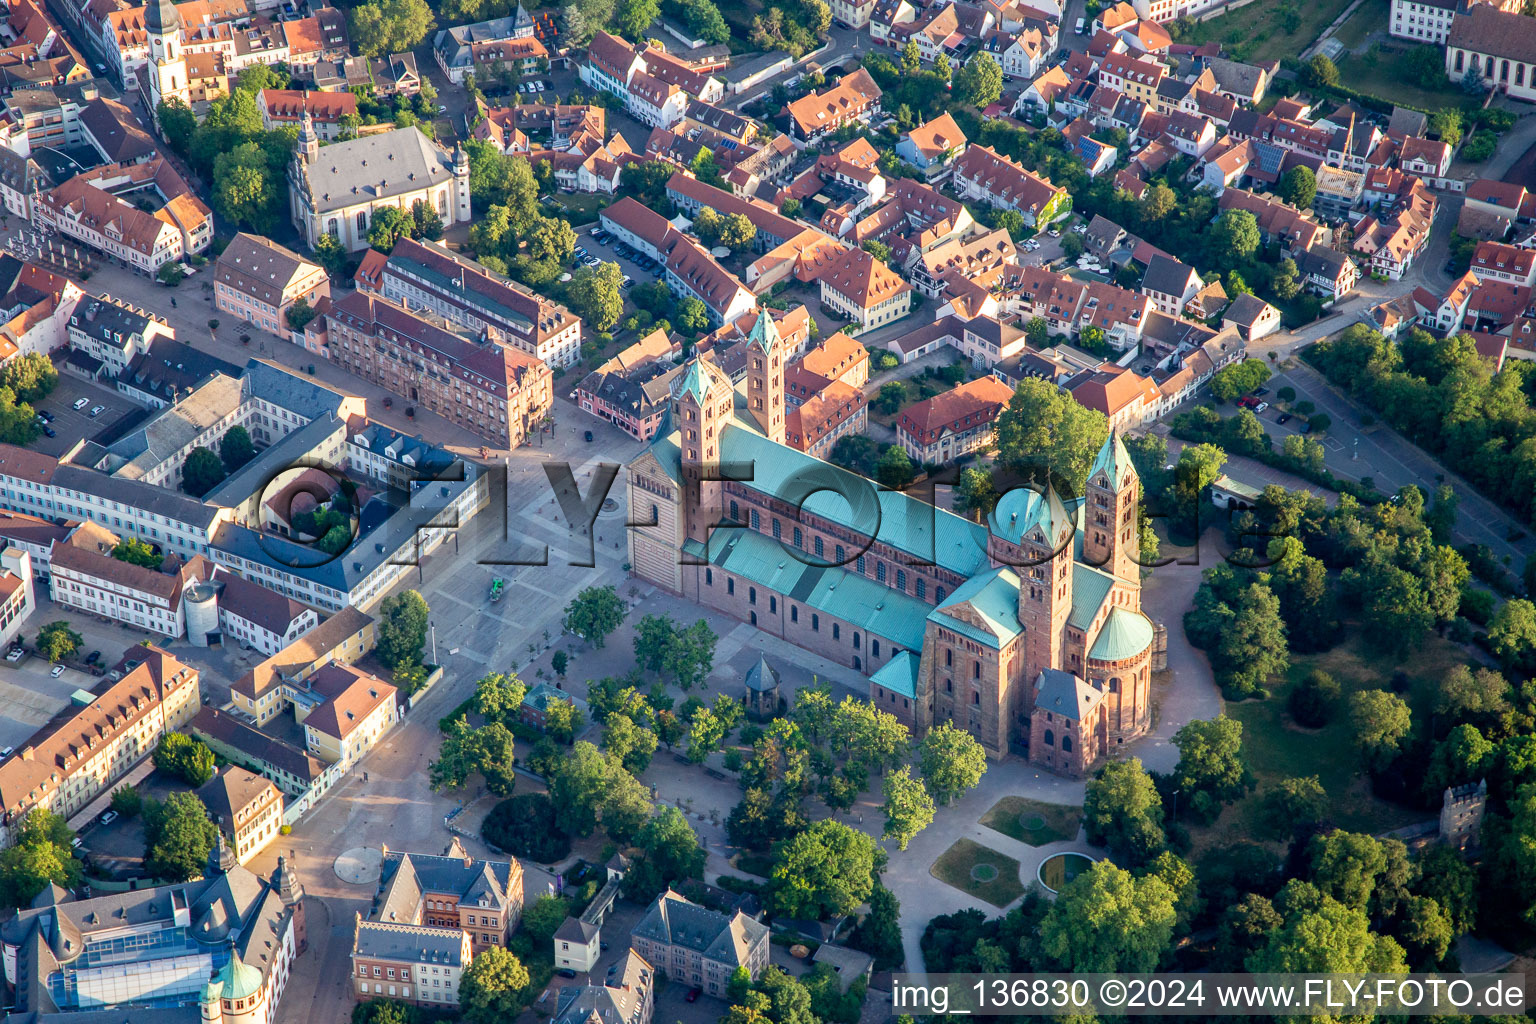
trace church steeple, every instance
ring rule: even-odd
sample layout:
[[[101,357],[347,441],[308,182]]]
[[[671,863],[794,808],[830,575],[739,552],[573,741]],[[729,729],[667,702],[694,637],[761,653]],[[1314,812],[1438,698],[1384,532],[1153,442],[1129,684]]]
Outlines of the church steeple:
[[[784,386],[784,367],[785,357],[783,340],[770,312],[765,307],[762,311],[747,338],[747,409],[760,429],[769,439],[781,444],[785,441]]]
[[[1138,514],[1139,478],[1119,434],[1113,432],[1101,448],[1089,471],[1085,492],[1083,558],[1088,564],[1097,566],[1126,582],[1140,582],[1138,558],[1140,548]]]
[[[159,103],[171,100],[186,102],[190,94],[187,66],[182,46],[182,24],[175,6],[168,0],[153,0],[145,10],[145,29],[148,37],[149,77],[152,113],[157,119]]]

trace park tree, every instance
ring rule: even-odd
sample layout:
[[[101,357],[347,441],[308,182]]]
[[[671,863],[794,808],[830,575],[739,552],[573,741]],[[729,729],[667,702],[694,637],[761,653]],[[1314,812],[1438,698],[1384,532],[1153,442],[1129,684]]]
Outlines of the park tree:
[[[184,101],[177,97],[159,102],[156,112],[162,135],[174,151],[183,156],[187,156],[198,127],[196,116]]]
[[[487,841],[515,856],[530,858],[543,863],[553,863],[561,860],[570,853],[570,838],[556,826],[554,806],[547,793],[519,794],[494,806],[482,825],[482,833]]]
[[[204,804],[193,792],[179,791],[170,794],[164,802],[148,801],[145,806],[146,870],[153,877],[173,882],[185,881],[198,876],[205,870],[210,852],[218,841],[218,828],[211,819]]]
[[[1289,301],[1301,293],[1303,283],[1296,264],[1292,258],[1284,257],[1279,263],[1271,280],[1271,287],[1276,297],[1284,301]]]
[[[585,724],[585,717],[581,709],[577,708],[572,700],[558,698],[549,700],[545,709],[544,731],[546,735],[557,743],[569,744]]]
[[[626,875],[624,889],[626,897],[641,902],[649,901],[665,890],[691,878],[703,878],[706,853],[685,815],[675,807],[665,807],[642,825],[634,840],[641,853]]]
[[[909,486],[916,477],[917,471],[903,446],[893,444],[882,453],[876,464],[875,479],[881,484],[894,490],[900,490]]]
[[[429,624],[429,608],[424,598],[416,590],[408,590],[398,595],[387,599],[380,605],[381,619],[378,628],[378,637],[375,649],[380,661],[392,670],[402,666],[422,663]]]
[[[1464,723],[1451,729],[1446,738],[1435,745],[1424,779],[1423,787],[1425,795],[1431,799],[1436,798],[1447,788],[1476,782],[1486,776],[1495,763],[1496,747],[1473,725]]]
[[[1444,108],[1431,114],[1428,123],[1428,131],[1451,147],[1455,147],[1460,143],[1463,133],[1462,115],[1458,108]]]
[[[1316,176],[1310,168],[1304,165],[1297,165],[1284,172],[1277,185],[1277,192],[1284,201],[1301,210],[1306,210],[1311,207],[1316,195],[1317,187]]]
[[[1292,880],[1282,892],[1276,904],[1288,904],[1281,926],[1270,933],[1265,944],[1247,957],[1245,966],[1248,971],[1258,973],[1314,972],[1319,973],[1400,973],[1406,969],[1402,948],[1395,940],[1372,933],[1367,914],[1359,908],[1347,906],[1317,891],[1307,883]]]
[[[464,969],[460,981],[460,1006],[467,1020],[475,1024],[495,1024],[513,1019],[520,1013],[527,1001],[526,994],[531,979],[528,971],[516,954],[504,947],[493,945],[476,954],[469,966]]]
[[[1536,605],[1527,599],[1516,598],[1505,602],[1489,623],[1488,634],[1489,647],[1508,671],[1528,675],[1536,665]]]
[[[29,352],[12,358],[0,367],[0,387],[9,388],[14,394],[16,402],[32,403],[50,395],[58,383],[59,373],[47,357],[38,352]]]
[[[1270,568],[1270,587],[1279,603],[1280,614],[1287,627],[1288,640],[1293,648],[1310,651],[1326,649],[1334,638],[1334,605],[1326,566],[1320,559],[1307,555],[1298,538],[1282,536],[1271,543],[1268,554],[1273,563]]]
[[[1174,734],[1173,743],[1181,754],[1170,782],[1189,797],[1188,805],[1207,820],[1214,820],[1222,805],[1240,798],[1254,783],[1241,754],[1242,723],[1223,714],[1211,721],[1190,721]]]
[[[1308,831],[1322,821],[1328,810],[1327,794],[1316,775],[1303,778],[1284,778],[1263,791],[1260,802],[1260,826],[1273,839],[1287,839],[1295,833]]]
[[[1175,892],[1156,873],[1139,878],[1107,861],[1100,861],[1065,885],[1040,923],[1040,948],[1060,969],[1075,972],[1150,972],[1156,970],[1169,950],[1178,917]]]
[[[1235,592],[1228,597],[1207,583],[1196,594],[1195,607],[1185,614],[1184,627],[1191,641],[1207,651],[1228,700],[1258,694],[1268,677],[1285,670],[1289,663],[1286,627],[1280,615],[1279,602],[1271,590],[1258,581],[1244,586],[1235,583]],[[1208,581],[1214,574],[1231,573],[1224,566],[1207,573]]]
[[[732,213],[723,218],[719,238],[720,243],[738,253],[751,247],[756,237],[757,230],[754,224],[742,213]]]
[[[883,781],[884,809],[886,821],[883,837],[896,840],[900,849],[905,850],[910,840],[930,824],[934,816],[934,803],[921,780],[912,777],[910,768],[905,767],[887,774]]]
[[[153,754],[153,762],[157,770],[173,775],[192,787],[199,787],[210,780],[216,771],[214,754],[211,749],[199,740],[182,733],[168,732],[163,735]]]
[[[255,450],[249,432],[242,426],[236,425],[227,430],[220,442],[219,455],[226,469],[231,473],[241,468],[255,456]]]
[[[711,671],[718,637],[710,627],[707,620],[700,618],[691,625],[674,631],[669,640],[662,662],[662,672],[673,679],[685,692],[703,683]]]
[[[1117,861],[1133,867],[1147,863],[1165,848],[1162,802],[1155,785],[1137,757],[1125,761],[1106,764],[1087,785],[1084,800],[1084,821],[1088,842],[1106,847]]]
[[[919,768],[928,790],[939,803],[945,804],[975,787],[987,770],[988,764],[985,751],[971,734],[946,721],[938,724],[925,734],[919,746]]]
[[[68,888],[77,884],[81,875],[80,862],[73,857],[71,846],[74,836],[64,817],[36,806],[15,824],[11,845],[0,853],[0,907],[26,908],[50,883]]]
[[[472,700],[475,711],[489,721],[509,723],[517,716],[526,696],[527,687],[515,673],[505,673],[495,672],[482,677],[477,683]]]
[[[989,514],[995,506],[999,496],[995,488],[991,474],[987,470],[971,467],[961,469],[954,491],[954,507],[957,512],[978,518]]]
[[[254,142],[244,142],[216,156],[213,163],[213,205],[216,212],[228,220],[258,232],[270,232],[276,220],[277,193],[269,173],[269,161],[261,146]]]
[[[428,35],[435,24],[431,9],[424,0],[372,0],[353,8],[349,16],[350,38],[359,53],[371,57],[382,57],[390,54],[410,51]]]
[[[195,497],[201,497],[224,479],[226,475],[224,466],[218,455],[206,447],[199,446],[192,449],[183,463],[182,472],[182,488],[184,492]]]
[[[556,822],[562,831],[572,836],[583,837],[591,834],[596,827],[598,811],[606,794],[606,787],[612,774],[609,764],[597,747],[584,741],[574,743],[570,752],[559,764],[549,781],[549,792],[556,809]]]
[[[1499,730],[1511,709],[1508,683],[1502,675],[1491,669],[1481,667],[1475,670],[1466,665],[1457,665],[1448,671],[1442,679],[1432,698],[1432,710],[1437,717],[1446,722],[1469,723],[1486,732]]]
[[[370,246],[381,253],[388,254],[393,248],[399,238],[409,236],[414,225],[413,219],[406,213],[395,207],[383,207],[374,211],[367,236]]]
[[[598,648],[604,647],[605,639],[621,625],[626,613],[625,605],[613,585],[586,587],[565,608],[564,627]]]
[[[648,766],[658,744],[657,734],[650,729],[639,725],[627,715],[615,712],[605,720],[602,740],[603,748],[619,760],[625,770],[633,774],[643,772]]]
[[[1352,694],[1349,701],[1349,717],[1356,747],[1367,771],[1378,772],[1385,770],[1397,757],[1410,729],[1411,717],[1409,706],[1400,696],[1384,690],[1364,690]]]
[[[870,911],[858,925],[851,940],[851,945],[875,957],[875,970],[894,970],[900,967],[905,956],[900,928],[900,906],[895,894],[877,882],[873,887],[868,900]]]
[[[36,651],[51,663],[55,663],[70,657],[79,651],[83,643],[83,637],[72,629],[68,620],[58,620],[41,627],[34,642]]]
[[[955,101],[981,109],[996,101],[1001,94],[1003,83],[1002,69],[989,53],[979,52],[969,59],[953,77],[952,90]]]
[[[1030,377],[1022,381],[1008,405],[997,418],[996,431],[999,462],[1016,472],[1043,482],[1047,470],[1063,478],[1074,493],[1081,493],[1093,460],[1108,436],[1108,420],[1103,413],[1089,409],[1049,382]]]
[[[574,273],[568,289],[568,302],[592,327],[601,332],[606,331],[618,322],[623,312],[622,273],[616,263],[606,262],[597,268],[580,267]]]
[[[790,837],[778,852],[768,892],[769,901],[775,913],[787,917],[816,920],[849,914],[870,896],[876,871],[883,865],[884,856],[869,836],[837,821],[822,819]]]

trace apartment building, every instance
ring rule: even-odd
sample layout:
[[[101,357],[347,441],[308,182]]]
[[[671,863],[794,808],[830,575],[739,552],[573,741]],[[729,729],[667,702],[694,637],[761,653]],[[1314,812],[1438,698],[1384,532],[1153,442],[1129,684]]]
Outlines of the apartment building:
[[[50,554],[52,600],[58,603],[175,641],[186,634],[186,617],[183,599],[184,591],[212,569],[208,562],[199,555],[170,573],[122,561],[112,555],[122,538],[97,524],[88,522],[78,526],[65,541],[55,543]]]
[[[0,763],[0,847],[9,846],[15,829],[27,813],[38,806],[69,818],[104,793],[154,750],[163,735],[187,725],[200,705],[199,673],[156,645],[130,647],[117,667],[123,674],[117,681],[105,680],[94,693],[78,695],[73,703],[21,745],[15,754]]]
[[[610,969],[603,983],[583,986],[567,986],[560,989],[552,1024],[591,1024],[593,1020],[614,1024],[651,1024],[654,1008],[655,969],[632,949]]]
[[[81,299],[68,319],[67,334],[70,347],[102,363],[100,375],[117,377],[158,338],[174,339],[174,331],[165,320],[142,308],[103,293],[99,297]]]
[[[754,980],[768,964],[769,936],[767,926],[739,911],[731,916],[701,907],[669,889],[658,897],[631,933],[631,948],[658,971],[664,971],[670,980],[702,989],[705,994],[718,998],[725,997],[732,974],[742,966]]]
[[[7,544],[0,552],[0,647],[7,647],[21,632],[28,618],[35,609],[35,585],[32,559],[28,552]]]
[[[916,463],[932,465],[946,464],[962,456],[988,448],[993,442],[995,421],[1015,393],[1013,389],[993,376],[983,376],[904,409],[896,425],[897,441]]]
[[[219,567],[206,584],[217,603],[219,625],[225,639],[270,657],[285,649],[317,626],[320,620],[315,610],[301,603]],[[198,646],[199,637],[193,635],[190,642]]]
[[[471,431],[500,448],[513,448],[525,443],[542,424],[553,404],[552,373],[545,363],[515,347],[499,343],[496,331],[488,328],[480,338],[473,338],[441,318],[428,318],[381,297],[356,290],[333,303],[327,316],[330,360],[362,378],[384,387],[411,403],[418,404]]]
[[[579,360],[582,331],[581,320],[564,307],[489,271],[436,243],[401,238],[382,265],[367,259],[359,272],[358,288],[380,294],[391,302],[429,310],[475,333],[493,329],[497,341],[509,344],[555,368],[564,368]],[[371,267],[376,271],[371,281],[362,271]]]
[[[354,132],[359,121],[356,95],[351,92],[324,92],[307,90],[265,89],[258,94],[257,103],[264,130],[301,127],[306,116],[310,119],[316,134],[324,142],[338,141],[348,129],[349,122]]]
[[[689,236],[674,231],[666,258],[665,282],[670,290],[678,296],[696,298],[705,304],[710,327],[719,327],[750,313],[756,305],[756,295],[714,258],[702,245]]]
[[[252,323],[285,338],[290,332],[285,316],[295,304],[302,301],[313,307],[321,297],[330,296],[330,282],[324,270],[296,253],[265,238],[241,232],[229,244],[214,266],[214,299],[219,311]]]
[[[276,654],[269,656],[232,684],[231,699],[236,709],[247,715],[259,725],[265,725],[286,707],[295,705],[295,694],[317,670],[332,663],[351,665],[372,650],[377,640],[376,620],[354,608],[346,608],[333,615]]]
[[[813,142],[852,122],[866,122],[879,112],[882,92],[867,71],[861,68],[843,76],[839,81],[818,93],[813,92],[788,104],[790,123],[794,136],[805,142]]]
[[[244,865],[278,838],[283,821],[284,803],[282,793],[271,781],[236,765],[227,765],[196,791],[232,849],[237,863]]]
[[[433,51],[439,66],[451,82],[460,86],[467,75],[478,72],[488,77],[504,67],[517,75],[528,75],[537,72],[541,61],[547,68],[550,52],[536,36],[534,20],[520,4],[513,15],[441,30],[434,38]]]
[[[41,195],[36,210],[40,223],[152,277],[163,265],[206,250],[213,239],[213,214],[165,159],[157,158],[147,163],[106,165],[75,176]],[[151,213],[136,204],[145,203],[154,207]]]
[[[1536,285],[1536,250],[1521,248],[1499,242],[1485,241],[1477,245],[1469,268],[1481,279],[1502,281],[1525,286]]]
[[[1522,7],[1520,0],[1392,0],[1389,25],[1389,32],[1393,37],[1436,45],[1445,45],[1449,38],[1453,21],[1458,14],[1464,14],[1480,3],[1504,12],[1519,12]]]

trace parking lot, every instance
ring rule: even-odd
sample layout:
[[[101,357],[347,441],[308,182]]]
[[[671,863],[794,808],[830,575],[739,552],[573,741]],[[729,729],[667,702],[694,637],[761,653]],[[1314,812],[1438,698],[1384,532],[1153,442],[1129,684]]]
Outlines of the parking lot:
[[[116,440],[138,422],[148,417],[148,412],[119,393],[99,384],[62,372],[55,390],[46,398],[36,403],[34,407],[54,417],[49,425],[56,436],[40,435],[29,448],[56,457],[64,453],[80,438],[105,443]],[[73,405],[85,398],[85,404],[77,411]],[[99,406],[102,411],[93,418],[90,411]]]
[[[69,704],[71,694],[78,689],[90,689],[99,682],[93,675],[75,668],[66,668],[57,678],[51,674],[51,665],[44,659],[30,654],[19,663],[0,660],[0,749],[19,746]]]

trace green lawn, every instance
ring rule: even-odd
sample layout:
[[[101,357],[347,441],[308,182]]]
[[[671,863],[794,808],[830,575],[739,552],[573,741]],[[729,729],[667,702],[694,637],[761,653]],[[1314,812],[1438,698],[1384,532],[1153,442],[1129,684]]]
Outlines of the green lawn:
[[[1452,107],[1462,107],[1470,103],[1467,95],[1447,78],[1442,88],[1425,90],[1407,81],[1397,74],[1394,64],[1404,51],[1400,48],[1375,45],[1366,54],[1354,54],[1341,60],[1338,66],[1342,85],[1360,92],[1403,105],[1429,111]]]
[[[1295,56],[1316,40],[1323,30],[1343,12],[1351,0],[1254,0],[1240,8],[1218,17],[1183,27],[1174,41],[1199,45],[1213,41],[1221,42],[1230,58],[1247,62],[1276,60]],[[1286,32],[1282,20],[1282,11],[1287,8],[1294,9],[1297,19],[1294,31]]]
[[[934,862],[930,870],[932,875],[949,885],[1000,908],[1005,907],[1024,893],[1024,887],[1019,879],[1020,864],[1017,860],[966,839],[960,839]]]
[[[1342,828],[1373,833],[1398,827],[1426,817],[1424,813],[1380,800],[1371,793],[1368,780],[1360,774],[1346,710],[1349,694],[1364,689],[1388,689],[1395,668],[1361,646],[1358,625],[1350,624],[1351,640],[1324,654],[1296,656],[1283,684],[1274,687],[1271,698],[1226,705],[1226,714],[1243,723],[1243,750],[1259,786],[1245,799],[1226,809],[1214,825],[1190,830],[1198,849],[1255,834],[1259,799],[1267,785],[1287,777],[1318,776],[1330,799],[1330,820]],[[1410,654],[1401,667],[1411,678],[1407,699],[1417,716],[1449,669],[1468,660],[1464,650],[1432,633],[1421,647]],[[1289,690],[1314,668],[1331,673],[1343,691],[1331,722],[1319,729],[1307,729],[1293,724],[1285,706]]]
[[[1000,800],[980,819],[982,824],[1014,839],[1036,846],[1059,841],[1069,841],[1076,838],[1081,819],[1081,807],[1046,803],[1008,795]]]
[[[1366,0],[1333,36],[1351,49],[1363,44],[1367,36],[1374,31],[1387,29],[1390,11],[1389,0]]]

